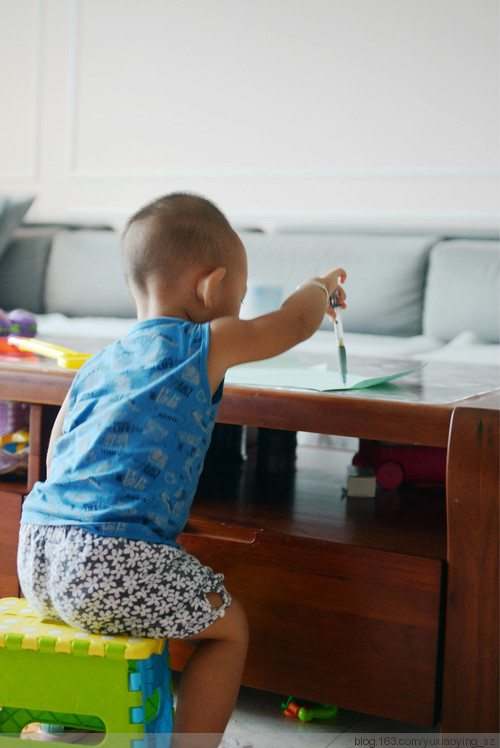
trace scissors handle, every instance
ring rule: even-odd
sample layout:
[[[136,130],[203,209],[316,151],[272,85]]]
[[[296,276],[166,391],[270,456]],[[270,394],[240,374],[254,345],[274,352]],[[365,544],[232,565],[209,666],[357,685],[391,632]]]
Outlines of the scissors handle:
[[[332,308],[336,308],[340,306],[339,295],[339,289],[337,289],[331,294],[330,299],[330,305]]]

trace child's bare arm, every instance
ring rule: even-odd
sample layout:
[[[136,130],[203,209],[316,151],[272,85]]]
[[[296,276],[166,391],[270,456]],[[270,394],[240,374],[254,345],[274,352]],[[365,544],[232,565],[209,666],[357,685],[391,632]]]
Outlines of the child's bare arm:
[[[318,328],[326,312],[333,320],[335,315],[322,288],[306,281],[297,291],[287,298],[279,310],[251,320],[245,320],[229,317],[215,319],[210,324],[211,335],[208,362],[208,374],[212,390],[215,392],[228,368],[241,363],[265,359],[282,353],[311,336]],[[346,273],[341,267],[324,276],[315,280],[327,287],[329,297],[339,287],[341,307],[345,307],[345,293],[338,283],[345,281]]]

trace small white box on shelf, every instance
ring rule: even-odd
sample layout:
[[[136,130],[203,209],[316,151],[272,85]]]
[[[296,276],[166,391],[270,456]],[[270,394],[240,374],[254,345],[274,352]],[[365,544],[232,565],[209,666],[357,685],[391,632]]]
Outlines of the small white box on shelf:
[[[356,497],[373,498],[376,494],[376,478],[375,471],[370,467],[352,465],[348,467],[347,488],[347,497]]]

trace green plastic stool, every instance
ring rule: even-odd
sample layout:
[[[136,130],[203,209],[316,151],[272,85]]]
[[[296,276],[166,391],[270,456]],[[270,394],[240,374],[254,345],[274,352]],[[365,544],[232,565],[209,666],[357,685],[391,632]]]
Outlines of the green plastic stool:
[[[0,600],[0,748],[25,745],[26,735],[21,745],[20,733],[26,725],[36,722],[76,729],[105,732],[100,746],[167,748],[170,742],[173,719],[173,702],[168,655],[168,642],[164,639],[137,638],[120,635],[97,635],[77,630],[59,621],[40,619],[23,598],[5,598]],[[58,745],[75,745],[58,739]]]

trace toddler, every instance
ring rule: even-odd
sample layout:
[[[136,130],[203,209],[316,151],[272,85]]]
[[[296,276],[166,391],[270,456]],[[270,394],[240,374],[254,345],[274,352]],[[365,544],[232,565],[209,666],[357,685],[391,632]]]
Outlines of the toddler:
[[[221,400],[225,373],[231,366],[280,354],[316,332],[325,314],[335,318],[328,299],[346,277],[342,268],[306,282],[276,311],[252,320],[239,320],[240,305],[246,293],[247,263],[244,246],[222,213],[209,200],[179,192],[158,199],[138,211],[125,226],[121,250],[125,275],[136,305],[138,321],[125,336],[92,357],[77,374],[53,426],[47,457],[47,480],[36,483],[23,506],[17,567],[24,595],[40,616],[63,620],[73,626],[96,633],[186,639],[195,646],[179,686],[172,747],[217,747],[233,709],[242,677],[248,641],[247,621],[243,608],[225,589],[222,577],[185,552],[176,541],[187,520]],[[345,293],[340,289],[341,306],[345,306]]]

